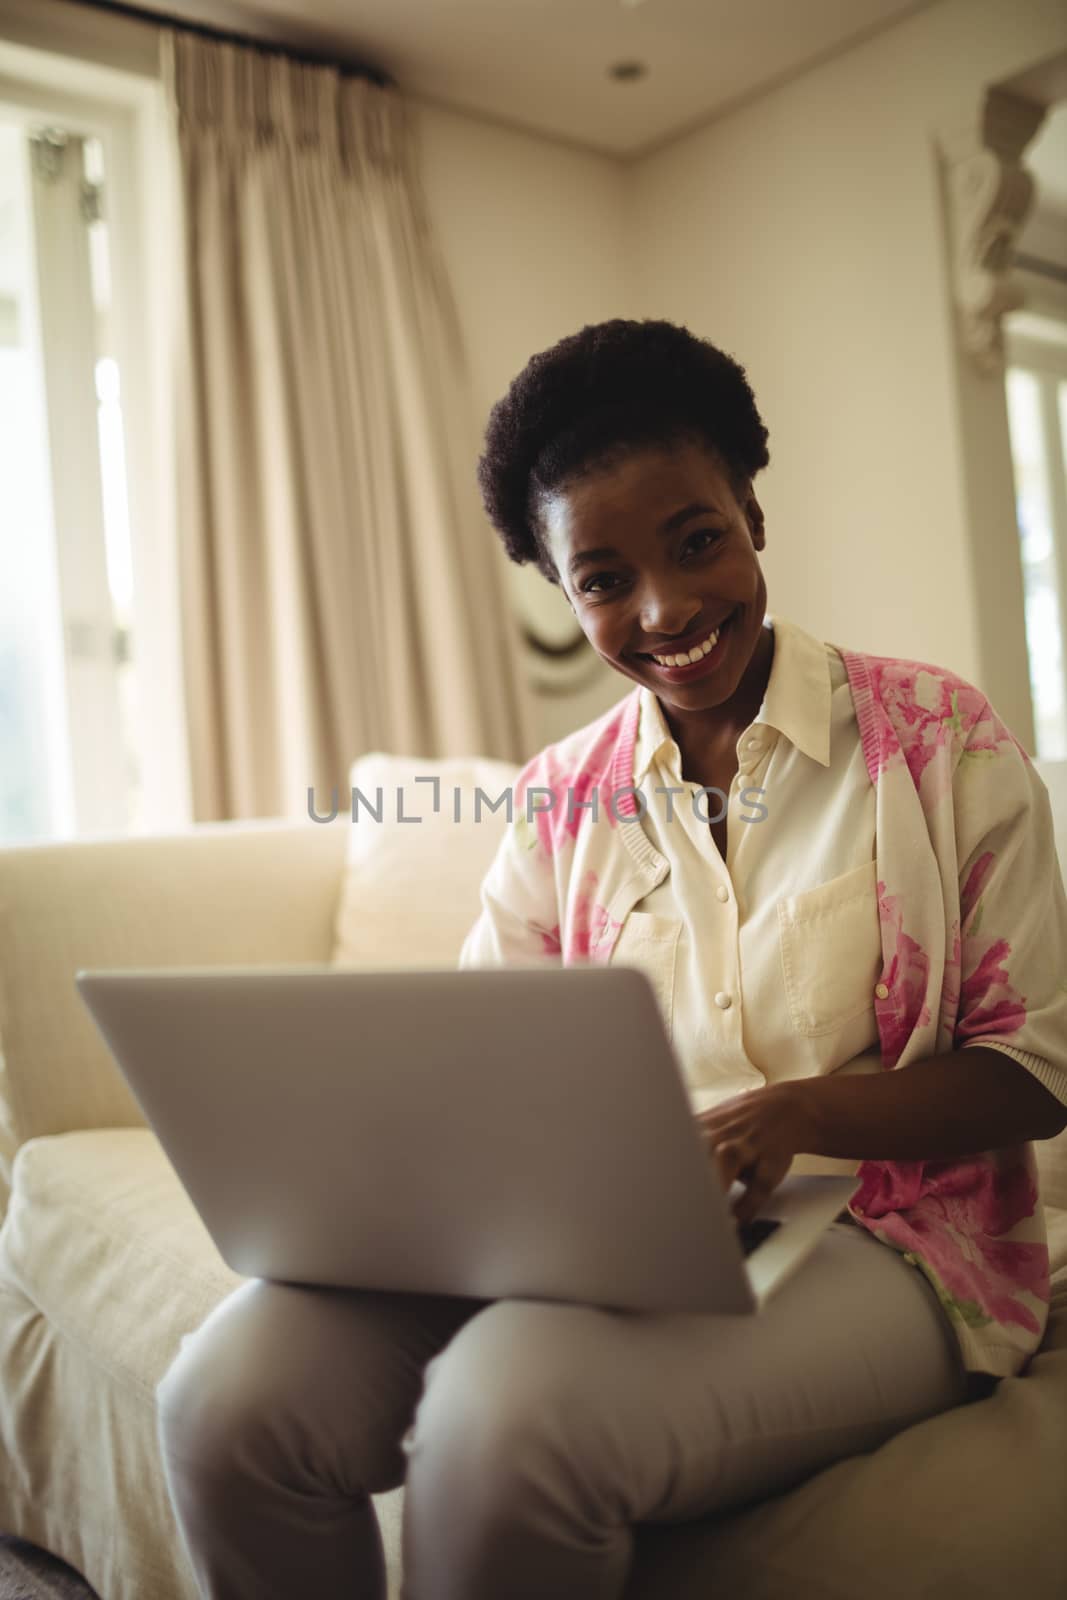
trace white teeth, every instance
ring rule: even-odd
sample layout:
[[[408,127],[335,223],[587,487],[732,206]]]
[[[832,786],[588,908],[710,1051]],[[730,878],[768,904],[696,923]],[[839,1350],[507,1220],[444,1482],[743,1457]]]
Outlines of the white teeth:
[[[686,653],[667,656],[652,655],[652,659],[658,663],[669,667],[691,664],[701,659],[712,650],[717,642],[721,628],[714,632],[699,646],[695,647]]]

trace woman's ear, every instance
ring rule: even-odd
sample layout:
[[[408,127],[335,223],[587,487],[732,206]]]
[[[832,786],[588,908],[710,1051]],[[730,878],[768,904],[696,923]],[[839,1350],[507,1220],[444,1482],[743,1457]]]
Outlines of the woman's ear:
[[[764,515],[755,494],[750,491],[745,506],[745,513],[754,546],[758,550],[763,550],[765,546],[765,528]]]

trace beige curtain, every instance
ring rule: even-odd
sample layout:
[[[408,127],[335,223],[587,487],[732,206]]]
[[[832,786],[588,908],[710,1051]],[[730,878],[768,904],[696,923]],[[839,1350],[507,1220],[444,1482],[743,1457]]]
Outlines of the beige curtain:
[[[506,559],[481,507],[474,470],[481,445],[454,304],[426,214],[410,113],[399,91],[276,55],[164,28],[161,65],[173,136],[185,295],[176,311],[176,446],[182,622],[194,821],[307,814],[309,788],[320,813],[329,812],[334,788],[345,812],[351,760],[371,749],[431,758],[474,753],[519,761],[534,752],[532,698],[522,681],[519,633],[508,596]]]

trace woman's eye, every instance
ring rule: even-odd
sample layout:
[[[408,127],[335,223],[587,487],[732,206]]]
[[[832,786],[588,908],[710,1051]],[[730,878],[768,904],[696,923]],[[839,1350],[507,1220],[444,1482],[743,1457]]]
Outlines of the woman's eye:
[[[717,540],[721,536],[719,530],[704,529],[696,531],[688,536],[683,545],[683,550],[689,550],[693,540],[704,540],[705,544],[695,546],[698,552]],[[608,580],[616,581],[617,575],[607,573],[596,574],[581,585],[581,593],[611,592],[609,591],[598,591],[594,586]]]

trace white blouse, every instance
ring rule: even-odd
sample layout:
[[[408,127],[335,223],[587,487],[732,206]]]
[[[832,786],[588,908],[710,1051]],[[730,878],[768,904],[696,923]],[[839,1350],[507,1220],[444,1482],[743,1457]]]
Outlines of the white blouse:
[[[728,796],[726,861],[722,859],[708,824],[723,805],[718,795],[681,780],[680,752],[653,691],[642,687],[633,781],[648,804],[640,824],[669,865],[669,873],[626,917],[611,959],[643,969],[650,978],[696,1112],[739,1092],[784,1080],[834,1072],[883,1071],[873,1001],[883,960],[877,902],[875,851],[875,792],[866,767],[845,668],[836,651],[787,620],[766,616],[776,639],[771,671],[760,711],[737,740],[738,769]],[[853,1174],[859,1162],[801,1155],[791,1170]]]

